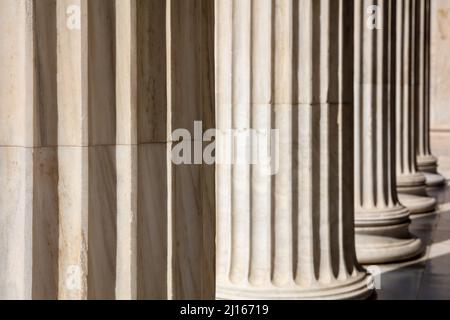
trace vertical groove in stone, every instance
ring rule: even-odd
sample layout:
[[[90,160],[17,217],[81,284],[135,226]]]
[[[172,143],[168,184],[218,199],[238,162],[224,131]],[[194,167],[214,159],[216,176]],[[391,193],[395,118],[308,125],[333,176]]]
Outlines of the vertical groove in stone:
[[[128,120],[129,124],[123,127],[123,131],[130,126],[135,126],[122,133],[125,139],[127,132],[131,129],[130,140],[123,146],[118,148],[137,159],[130,158],[135,163],[137,178],[132,182],[131,197],[132,205],[136,204],[136,279],[129,279],[136,282],[136,294],[138,299],[167,299],[170,284],[169,245],[170,238],[169,231],[169,191],[168,172],[170,157],[168,151],[168,120],[171,115],[168,106],[168,56],[167,43],[169,36],[167,13],[168,1],[152,0],[136,0],[136,22],[132,30],[136,39],[135,60],[137,70],[132,74],[131,85],[135,84],[136,106],[130,105],[118,106],[118,112],[131,112],[130,116],[137,117]],[[129,167],[124,167],[126,174],[133,174]],[[133,251],[128,258],[133,259]],[[122,121],[118,115],[118,121]],[[153,263],[158,260],[158,264]]]
[[[256,140],[252,136],[250,149],[259,152],[260,146],[257,139],[270,129],[271,125],[272,81],[272,22],[272,0],[262,0],[260,1],[252,1],[251,10],[251,32],[250,36],[251,46],[251,99],[250,106],[251,110],[250,119],[251,127],[256,129]],[[257,163],[251,169],[251,179],[250,183],[251,193],[250,213],[251,217],[250,222],[250,269],[249,280],[251,284],[256,285],[270,282],[271,272],[271,244],[272,240],[271,213],[271,177],[267,173],[264,164]],[[273,249],[276,258],[278,252],[276,245]],[[277,262],[274,267],[277,268]]]
[[[317,234],[315,230],[314,213],[316,208],[314,191],[315,179],[314,169],[316,166],[314,156],[310,147],[314,139],[314,118],[312,106],[300,106],[298,113],[298,125],[299,129],[298,136],[298,146],[299,160],[298,173],[299,177],[298,198],[299,211],[298,224],[298,252],[296,252],[298,259],[296,271],[296,283],[301,286],[306,286],[311,285],[316,282],[316,263],[317,247],[321,244],[317,241]]]
[[[423,150],[426,155],[431,155],[430,130],[431,129],[430,124],[431,104],[430,106],[431,90],[431,80],[430,76],[431,68],[431,62],[430,58],[431,54],[431,0],[424,0],[425,4],[424,13],[425,16],[424,21],[424,39],[425,43],[424,48],[424,69],[425,67],[424,76],[424,105],[425,109],[424,114],[424,142]]]
[[[332,283],[337,277],[339,260],[338,241],[336,237],[340,222],[337,215],[339,209],[339,182],[341,178],[339,169],[340,161],[338,153],[338,141],[339,133],[337,115],[340,108],[339,93],[338,65],[339,53],[339,1],[321,0],[320,36],[321,42],[320,52],[321,56],[320,72],[321,89],[320,112],[320,157],[320,226],[321,248],[319,282],[326,284]]]
[[[116,64],[117,124],[117,147],[116,151],[117,183],[117,246],[116,262],[117,266],[115,294],[117,299],[124,300],[137,300],[137,178],[138,155],[137,146],[137,89],[136,84],[137,76],[136,33],[137,29],[136,8],[137,2],[133,0],[127,1],[115,0],[116,12],[121,13],[116,16]]]
[[[414,174],[415,169],[410,162],[411,139],[410,140],[411,124],[410,118],[411,112],[410,90],[411,68],[412,63],[411,58],[411,0],[402,0],[398,2],[397,17],[397,58],[396,62],[397,74],[396,84],[397,132],[396,134],[397,138],[397,175]]]
[[[251,69],[252,63],[251,59],[252,51],[251,41],[252,21],[252,0],[233,0],[233,26],[232,35],[233,39],[232,80],[232,87],[233,123],[232,127],[238,135],[244,135],[248,132],[251,124],[250,119],[251,105]],[[232,282],[241,282],[248,279],[248,275],[250,263],[250,214],[251,210],[250,203],[250,167],[246,162],[248,163],[248,151],[250,146],[246,143],[249,140],[240,138],[234,148],[236,165],[232,166],[232,239],[230,277]]]
[[[58,159],[59,181],[60,219],[60,235],[59,246],[60,250],[59,263],[59,287],[58,294],[60,299],[87,299],[88,249],[88,153],[87,149],[88,141],[88,102],[87,37],[88,30],[87,15],[87,0],[71,1],[57,1],[58,56],[66,58],[58,60],[58,134],[59,152]],[[81,22],[80,30],[71,30],[67,28],[66,11],[69,5],[73,5],[72,9],[79,9]]]
[[[425,135],[424,140],[424,145],[423,150],[427,155],[431,155],[430,130],[430,121],[431,107],[430,103],[431,93],[431,77],[430,79],[431,62],[430,58],[431,52],[431,0],[425,0],[425,4],[424,13],[425,16],[424,21],[424,39],[425,43],[424,48],[424,69],[425,67],[424,76],[424,105],[425,109],[424,114],[424,131],[423,131]]]
[[[396,103],[396,117],[397,121],[396,132],[396,150],[397,158],[396,165],[398,174],[404,171],[403,140],[403,121],[404,97],[403,90],[405,78],[403,68],[404,52],[408,50],[405,47],[407,42],[405,38],[405,28],[404,24],[405,18],[405,0],[402,0],[397,2],[396,23],[396,32],[397,36],[396,41]]]
[[[396,185],[395,136],[395,72],[395,34],[396,12],[396,3],[392,2],[386,2],[383,8],[383,14],[388,15],[384,23],[386,26],[387,30],[383,30],[384,39],[388,56],[385,68],[385,73],[382,79],[388,82],[385,95],[382,100],[383,103],[389,106],[385,115],[383,114],[385,121],[382,125],[385,131],[387,131],[383,138],[384,142],[384,149],[386,153],[386,157],[390,159],[389,166],[385,167],[380,167],[380,171],[383,179],[388,182],[382,188],[384,192],[383,195],[386,197],[385,202],[385,207],[392,207],[398,204],[398,197],[395,185]]]
[[[34,150],[33,185],[33,227],[31,231],[33,244],[33,256],[32,293],[33,299],[57,299],[58,263],[58,201],[57,197],[58,181],[57,156],[57,131],[56,63],[56,0],[51,0],[33,1],[33,9],[34,73],[34,83],[33,87],[35,91],[34,114],[34,145],[41,147]]]
[[[317,117],[314,112],[314,107],[310,104],[317,95],[317,78],[313,78],[313,74],[318,75],[317,68],[319,64],[317,60],[318,56],[315,52],[319,48],[316,40],[320,24],[318,17],[319,1],[301,0],[294,15],[298,15],[298,37],[295,50],[298,54],[296,70],[298,81],[294,99],[299,102],[296,122],[298,127],[298,136],[293,138],[297,141],[298,149],[294,152],[298,153],[297,173],[298,177],[298,201],[298,250],[296,254],[298,258],[296,270],[296,283],[301,286],[313,285],[317,279],[318,254],[320,243],[316,227],[317,221],[315,212],[318,212],[317,193],[317,160],[318,153],[314,153],[310,146],[317,141],[317,130],[318,126]]]
[[[292,203],[293,199],[292,188],[292,112],[293,104],[292,85],[293,73],[292,69],[293,53],[293,10],[292,1],[286,0],[274,1],[275,14],[273,20],[274,42],[274,58],[275,64],[273,68],[274,78],[273,88],[274,100],[274,126],[279,129],[277,140],[279,148],[279,157],[275,158],[276,174],[274,184],[274,234],[274,259],[273,284],[280,286],[293,282],[293,233],[298,231],[292,229],[293,215]]]
[[[416,106],[418,97],[419,81],[418,75],[419,71],[417,60],[419,55],[417,49],[419,45],[417,27],[418,21],[417,8],[418,10],[417,4],[423,0],[410,0],[409,25],[408,35],[410,39],[410,59],[409,63],[410,69],[409,94],[409,111],[408,117],[409,121],[408,126],[409,133],[408,144],[407,143],[408,149],[407,153],[408,155],[408,161],[409,167],[412,172],[418,172],[416,156],[416,141],[418,132],[416,132],[416,123],[418,118]]]
[[[228,72],[232,69],[233,51],[233,0],[215,0],[216,8],[216,17],[222,17],[222,23],[216,25],[216,67],[216,115],[218,131],[217,146],[223,146],[217,149],[217,155],[218,163],[216,164],[217,170],[217,208],[217,237],[216,235],[217,249],[216,259],[217,267],[217,281],[222,282],[228,281],[231,270],[230,269],[232,238],[232,173],[230,161],[227,161],[227,156],[231,155],[231,139],[227,139],[226,133],[232,128],[232,72]]]
[[[354,69],[353,65],[354,57],[354,37],[353,39],[355,6],[354,2],[349,2],[344,0],[340,0],[336,10],[338,13],[338,34],[336,38],[338,42],[337,78],[339,83],[337,95],[341,105],[337,112],[336,125],[336,129],[339,132],[336,143],[337,147],[336,154],[338,165],[339,179],[336,192],[338,195],[338,207],[336,215],[339,222],[338,229],[336,232],[336,251],[340,260],[335,263],[337,278],[342,281],[346,280],[357,274],[358,270],[355,253],[355,242],[353,234],[354,230],[354,211],[348,215],[348,208],[354,208],[354,192],[345,192],[349,188],[354,190],[354,159],[353,155],[347,151],[354,151],[353,131],[354,113],[354,94],[353,83]]]
[[[417,103],[417,116],[418,120],[417,124],[417,153],[418,157],[431,155],[427,139],[429,127],[427,123],[427,115],[429,112],[429,107],[426,103],[426,91],[425,87],[426,77],[426,51],[430,49],[427,44],[427,33],[428,27],[426,26],[427,20],[427,0],[423,0],[417,2],[417,50],[416,48],[417,56],[416,64],[417,66],[417,72],[416,76],[418,87],[418,91],[416,95],[418,99]]]
[[[87,54],[88,84],[88,111],[87,115],[88,155],[88,208],[89,212],[88,223],[88,299],[104,299],[111,300],[115,299],[116,260],[117,242],[117,185],[116,152],[116,65],[116,46],[114,34],[115,26],[115,5],[113,1],[107,0],[87,1],[87,17],[88,21],[87,44],[87,49],[83,54]]]
[[[180,165],[170,164],[169,183],[170,218],[169,225],[169,251],[170,287],[169,299],[212,299],[215,294],[215,267],[213,262],[215,251],[214,239],[215,235],[215,201],[213,195],[215,191],[214,168],[202,161],[203,132],[215,127],[213,94],[214,86],[213,53],[214,47],[213,30],[214,8],[211,0],[193,0],[191,1],[168,1],[170,8],[168,38],[168,114],[168,130],[174,130],[185,127],[190,133],[194,148],[194,160],[197,165]],[[195,121],[203,121],[200,127]],[[249,185],[245,192],[250,193]],[[249,113],[246,119],[251,119]],[[240,114],[235,118],[240,120]],[[251,236],[249,231],[247,237]]]

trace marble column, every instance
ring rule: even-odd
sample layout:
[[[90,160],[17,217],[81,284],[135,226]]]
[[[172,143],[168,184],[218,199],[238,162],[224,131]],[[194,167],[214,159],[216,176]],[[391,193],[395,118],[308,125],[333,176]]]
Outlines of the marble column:
[[[430,80],[430,131],[432,150],[434,155],[438,157],[439,161],[439,171],[449,182],[450,178],[450,110],[449,106],[450,96],[450,92],[448,89],[450,85],[450,3],[448,0],[430,0],[431,12],[431,27]]]
[[[56,116],[56,53],[55,0],[34,1],[28,0],[0,0],[0,33],[2,37],[0,44],[0,243],[0,299],[53,299],[57,298],[58,250],[57,150]]]
[[[0,34],[5,35],[0,45],[0,281],[0,299],[213,299],[215,295],[215,167],[203,161],[203,131],[215,127],[214,96],[214,2],[207,0],[164,1],[160,0],[0,0]],[[201,150],[200,154],[179,165],[172,160],[173,149],[182,142]],[[170,134],[175,129],[182,129],[189,136],[182,141]],[[194,121],[202,121],[202,125],[195,126]]]
[[[410,211],[399,203],[396,189],[395,152],[394,144],[395,114],[393,88],[395,61],[395,46],[393,41],[395,34],[396,3],[392,1],[374,0],[355,1],[355,87],[355,210],[356,248],[358,261],[363,264],[386,263],[403,260],[415,256],[421,252],[422,246],[420,240],[410,235],[408,228]]]
[[[58,188],[59,210],[59,299],[114,299],[116,266],[114,262],[117,243],[116,227],[117,211],[117,177],[115,161],[116,127],[116,114],[114,39],[114,4],[108,0],[89,1],[85,0],[57,0],[57,37],[58,70],[57,74],[58,114],[57,120],[58,136],[58,165],[59,173]]]
[[[396,35],[396,83],[395,87],[396,93],[395,101],[396,105],[396,152],[397,186],[400,202],[408,208],[413,214],[430,212],[434,210],[436,206],[435,199],[428,197],[426,191],[426,182],[425,175],[419,171],[417,167],[416,150],[416,139],[415,124],[417,120],[416,116],[415,107],[416,93],[418,89],[416,82],[415,54],[416,36],[415,32],[416,24],[415,14],[416,14],[416,0],[402,0],[397,2]]]
[[[172,151],[178,143],[170,134],[177,129],[182,129],[190,135],[189,143],[202,145],[202,140],[194,140],[194,121],[203,121],[203,130],[214,127],[214,100],[213,51],[214,45],[213,2],[209,0],[189,0],[177,1],[155,0],[116,0],[116,39],[117,145],[116,152],[118,208],[117,217],[117,248],[116,299],[215,299],[215,255],[214,166],[204,164],[173,164],[171,156]]]
[[[431,153],[430,138],[430,70],[431,16],[431,7],[430,0],[419,0],[416,5],[417,33],[416,58],[417,78],[418,88],[416,96],[416,106],[417,120],[416,124],[417,140],[417,157],[418,167],[425,175],[428,187],[440,187],[446,185],[446,178],[437,173],[438,159]]]
[[[306,0],[302,1],[282,0],[216,0],[216,50],[217,124],[220,131],[233,129],[237,136],[232,147],[218,139],[218,151],[226,154],[233,150],[234,164],[222,163],[217,165],[217,298],[224,299],[330,299],[363,298],[371,295],[367,274],[357,265],[354,242],[353,156],[353,75],[353,0]],[[279,131],[271,163],[249,160],[249,146],[261,142],[249,131],[267,132],[272,128]],[[252,136],[253,140],[245,141],[247,136]]]

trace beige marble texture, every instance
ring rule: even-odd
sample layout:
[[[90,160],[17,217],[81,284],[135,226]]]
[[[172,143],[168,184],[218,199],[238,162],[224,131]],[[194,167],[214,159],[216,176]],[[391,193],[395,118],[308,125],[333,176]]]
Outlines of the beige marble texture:
[[[450,93],[448,89],[450,84],[450,2],[446,0],[430,0],[431,10],[431,41],[430,76],[430,112],[431,148],[434,155],[439,159],[439,172],[444,175],[447,179],[450,179],[450,111],[449,107]]]
[[[0,170],[2,179],[0,201],[0,299],[55,299],[57,295],[58,217],[58,204],[56,182],[58,178],[56,167],[57,151],[54,144],[56,137],[55,127],[50,124],[56,115],[54,90],[56,84],[55,63],[55,26],[51,19],[55,17],[55,1],[44,0],[37,3],[33,1],[7,1],[0,1],[0,32],[3,36],[0,46]],[[41,12],[47,12],[45,17]]]

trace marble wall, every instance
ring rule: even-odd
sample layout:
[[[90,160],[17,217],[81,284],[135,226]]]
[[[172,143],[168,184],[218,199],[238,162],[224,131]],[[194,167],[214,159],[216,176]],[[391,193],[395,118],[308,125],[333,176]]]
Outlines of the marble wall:
[[[450,82],[450,1],[446,0],[431,0],[432,16],[431,20],[432,24],[431,49],[431,145],[434,155],[439,158],[439,171],[446,176],[450,180]]]

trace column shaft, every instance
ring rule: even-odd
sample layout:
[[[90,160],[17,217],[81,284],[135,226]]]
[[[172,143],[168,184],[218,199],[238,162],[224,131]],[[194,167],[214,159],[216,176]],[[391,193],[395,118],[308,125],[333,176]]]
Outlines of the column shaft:
[[[156,0],[6,0],[0,2],[0,32],[6,35],[0,47],[0,173],[4,181],[0,195],[0,299],[211,299],[215,298],[215,198],[215,172],[212,164],[203,162],[203,131],[214,127],[214,3],[208,0],[165,1]],[[172,149],[184,143],[201,151],[180,166],[172,161]],[[174,140],[170,132],[180,128],[190,136],[182,141]],[[203,121],[199,127],[195,121]]]
[[[115,27],[115,12],[113,3],[107,0],[91,1],[81,0],[75,1],[63,0],[57,2],[58,58],[58,142],[60,238],[59,275],[59,297],[63,299],[114,299],[116,266],[115,262],[116,242],[117,196],[116,192],[117,182],[115,159],[116,122],[114,40],[112,31]]]
[[[362,264],[383,263],[407,259],[421,252],[421,241],[411,237],[408,230],[409,222],[409,211],[399,203],[396,190],[395,149],[395,123],[394,92],[393,88],[395,61],[395,33],[396,3],[391,1],[364,0],[355,2],[355,164],[356,247],[358,259]]]
[[[117,114],[118,127],[117,136],[118,204],[118,222],[117,281],[116,294],[119,299],[210,299],[215,298],[214,195],[214,167],[204,164],[195,165],[187,163],[179,165],[172,163],[172,150],[183,144],[202,144],[203,132],[198,138],[194,138],[194,121],[204,121],[201,130],[214,127],[213,74],[213,3],[207,0],[172,1],[139,0],[116,0],[116,11],[120,13],[117,23],[117,77],[116,84],[118,97]],[[179,128],[189,135],[185,141],[174,141],[171,132]]]
[[[316,1],[264,0],[253,2],[249,0],[216,0],[217,59],[216,63],[218,128],[223,131],[233,129],[236,137],[231,148],[226,143],[233,139],[218,141],[218,150],[224,153],[233,151],[234,164],[224,163],[217,166],[217,217],[218,221],[217,244],[217,293],[219,298],[232,299],[251,298],[276,299],[329,298],[347,298],[364,297],[370,294],[365,273],[359,270],[355,257],[353,226],[353,153],[348,153],[352,148],[353,101],[352,74],[353,40],[347,37],[352,31],[353,1]],[[271,154],[273,162],[265,163],[251,157],[249,153],[272,128],[276,130],[275,148],[278,152]]]
[[[0,2],[0,32],[3,36],[0,51],[0,173],[2,184],[0,195],[0,299],[55,299],[57,295],[58,217],[57,182],[58,178],[55,122],[56,116],[56,54],[55,1],[6,0]]]
[[[436,203],[434,199],[427,197],[426,190],[425,176],[417,170],[416,153],[416,139],[415,124],[417,120],[415,111],[416,95],[418,91],[417,80],[416,76],[417,71],[415,62],[416,56],[415,48],[417,43],[416,34],[416,4],[417,0],[403,0],[397,1],[396,42],[396,96],[395,100],[396,106],[396,140],[397,186],[401,203],[405,205],[412,213],[419,213],[428,212],[434,210]]]
[[[430,139],[430,70],[431,30],[431,7],[430,0],[421,0],[416,3],[417,11],[416,15],[417,23],[417,35],[416,58],[417,78],[418,88],[416,98],[416,110],[417,116],[416,129],[417,135],[416,140],[418,169],[424,173],[429,187],[439,187],[445,185],[446,181],[441,175],[437,174],[438,160],[431,152]]]

